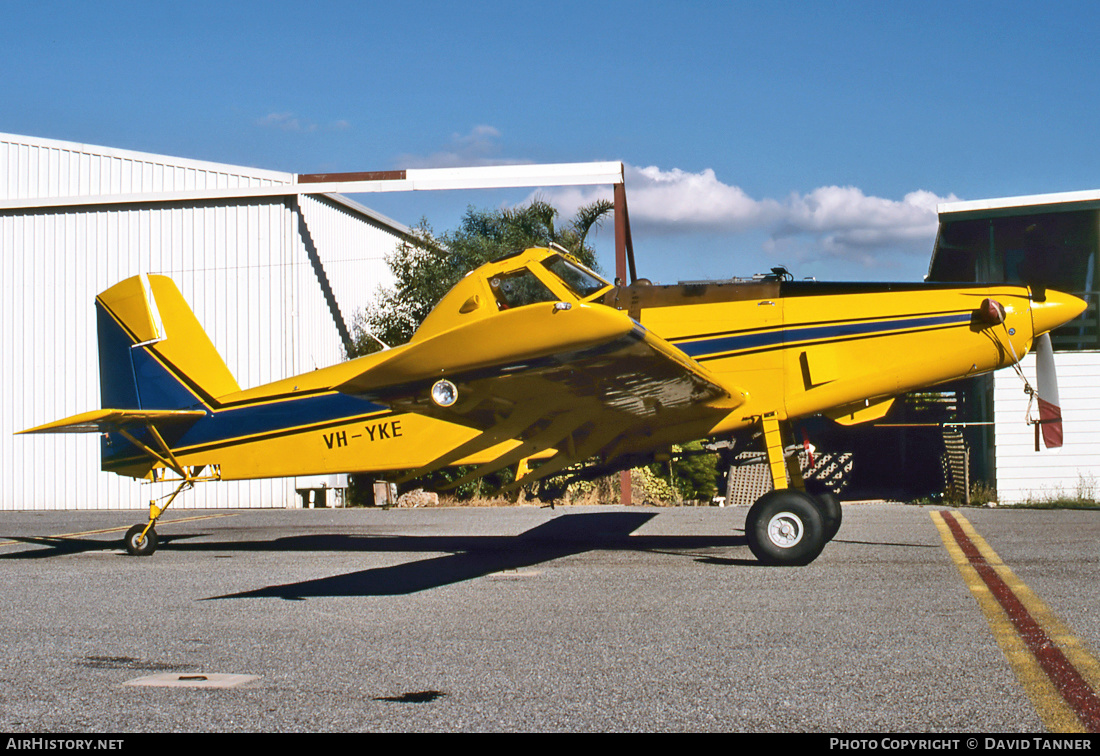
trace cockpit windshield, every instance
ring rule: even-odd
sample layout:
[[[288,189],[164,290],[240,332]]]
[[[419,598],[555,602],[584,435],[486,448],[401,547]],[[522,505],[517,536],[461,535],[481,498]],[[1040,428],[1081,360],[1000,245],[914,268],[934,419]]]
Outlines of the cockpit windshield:
[[[544,266],[559,278],[582,299],[610,285],[586,269],[559,255],[555,255],[542,261]]]

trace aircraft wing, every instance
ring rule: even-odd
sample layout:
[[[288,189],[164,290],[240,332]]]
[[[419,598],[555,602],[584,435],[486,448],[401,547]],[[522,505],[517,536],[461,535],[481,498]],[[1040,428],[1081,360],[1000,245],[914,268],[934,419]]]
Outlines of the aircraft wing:
[[[512,438],[521,443],[512,451],[467,476],[474,479],[549,449],[557,451],[524,481],[539,478],[598,454],[607,461],[632,452],[643,438],[645,451],[660,445],[662,436],[674,427],[682,439],[684,426],[697,427],[700,437],[747,398],[741,391],[727,386],[676,347],[653,334],[622,312],[606,306],[547,302],[501,312],[417,342],[338,387],[342,392],[362,394],[398,409],[477,428],[482,434],[410,474],[409,478],[437,469]],[[432,386],[444,378],[458,390],[454,402],[446,407],[431,399]]]

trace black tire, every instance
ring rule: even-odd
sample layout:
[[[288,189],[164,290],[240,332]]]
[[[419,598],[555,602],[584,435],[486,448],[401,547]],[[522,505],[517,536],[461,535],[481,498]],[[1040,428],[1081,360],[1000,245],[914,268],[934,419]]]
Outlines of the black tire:
[[[750,550],[763,565],[807,565],[820,554],[826,542],[824,521],[820,505],[808,495],[797,490],[785,489],[772,491],[759,498],[750,509],[746,521],[745,530]]]
[[[158,538],[154,528],[150,528],[146,534],[144,539],[140,538],[146,526],[143,524],[132,526],[127,532],[124,539],[124,546],[128,554],[132,556],[147,556],[154,553],[158,545]]]
[[[832,540],[839,530],[842,523],[842,510],[840,502],[837,496],[831,492],[818,494],[814,497],[819,505],[823,517],[825,538],[827,542]]]

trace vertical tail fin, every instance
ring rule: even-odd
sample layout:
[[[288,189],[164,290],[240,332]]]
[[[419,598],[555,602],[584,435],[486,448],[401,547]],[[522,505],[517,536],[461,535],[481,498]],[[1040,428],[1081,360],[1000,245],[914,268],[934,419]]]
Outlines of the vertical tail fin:
[[[140,275],[122,281],[103,292],[96,298],[98,329],[101,399],[103,408],[121,409],[168,410],[185,409],[211,403],[215,398],[239,390],[237,383],[172,280],[166,277]]]

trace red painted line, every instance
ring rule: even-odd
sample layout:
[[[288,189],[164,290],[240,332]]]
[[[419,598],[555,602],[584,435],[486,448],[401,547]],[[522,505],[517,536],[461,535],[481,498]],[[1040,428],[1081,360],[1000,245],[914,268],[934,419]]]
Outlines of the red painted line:
[[[299,174],[297,183],[313,183],[359,181],[373,181],[404,180],[408,177],[406,170],[393,170],[389,171],[381,171],[313,174]]]
[[[963,552],[1004,610],[1028,649],[1088,732],[1100,734],[1100,699],[1060,649],[1049,637],[1012,590],[996,572],[962,529],[951,512],[945,511],[941,514]]]

